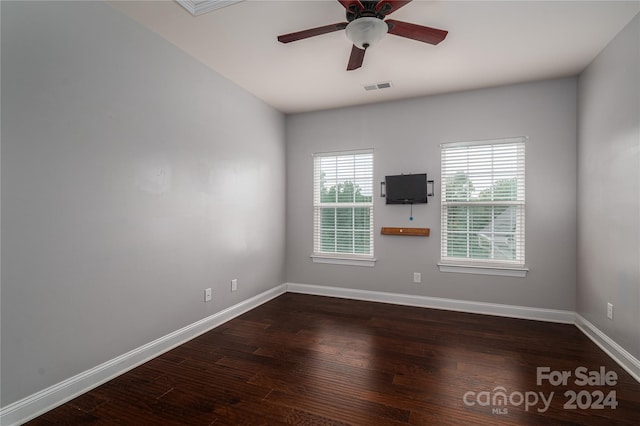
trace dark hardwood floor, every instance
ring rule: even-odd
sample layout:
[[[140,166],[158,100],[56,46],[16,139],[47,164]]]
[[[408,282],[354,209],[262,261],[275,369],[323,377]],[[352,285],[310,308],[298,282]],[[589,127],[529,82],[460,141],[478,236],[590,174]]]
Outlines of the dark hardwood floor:
[[[322,425],[539,424],[640,425],[640,385],[574,326],[287,293],[27,423],[31,425],[120,424],[143,425],[266,425],[289,424]],[[548,367],[551,380],[568,371],[567,384],[537,383],[537,367]],[[584,375],[599,384],[582,384]]]

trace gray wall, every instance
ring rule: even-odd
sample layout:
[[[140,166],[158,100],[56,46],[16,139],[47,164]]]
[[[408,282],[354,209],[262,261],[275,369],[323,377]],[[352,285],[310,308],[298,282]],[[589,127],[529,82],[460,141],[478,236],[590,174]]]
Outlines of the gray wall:
[[[578,255],[577,312],[622,346],[634,356],[640,359],[640,15],[637,15],[589,66],[579,78],[578,219]],[[606,318],[606,302],[614,303],[613,321]]]
[[[287,281],[291,282],[546,308],[575,310],[576,254],[576,79],[566,79],[496,88],[366,106],[293,115],[287,118]],[[429,200],[429,204],[413,206],[414,222],[409,221],[409,206],[386,206],[383,198],[375,197],[375,257],[379,260],[374,268],[353,266],[314,264],[309,257],[312,249],[312,153],[371,147],[375,149],[375,182],[383,181],[385,175],[407,172],[426,172],[435,180],[438,192],[440,183],[439,144],[446,142],[499,138],[513,136],[529,136],[526,147],[526,264],[531,269],[526,279],[439,272],[436,265],[439,260],[440,230],[439,194]],[[430,238],[381,236],[379,229],[383,226],[411,226],[432,228]],[[413,272],[422,272],[422,284],[413,284]]]
[[[2,405],[16,401],[284,282],[285,182],[284,116],[105,4],[96,2],[2,2],[2,11],[2,317]],[[203,303],[203,288],[213,287],[214,302]],[[231,294],[229,280],[239,278],[239,291]]]

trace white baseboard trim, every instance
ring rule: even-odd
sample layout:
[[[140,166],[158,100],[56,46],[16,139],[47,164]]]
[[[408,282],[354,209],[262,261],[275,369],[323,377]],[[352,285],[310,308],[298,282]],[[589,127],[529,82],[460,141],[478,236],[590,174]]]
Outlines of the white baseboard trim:
[[[533,320],[573,324],[575,320],[575,313],[571,311],[558,310],[489,303],[412,295],[353,289],[293,283],[287,283],[287,292],[326,296],[403,305],[472,313]]]
[[[573,324],[597,345],[636,380],[640,383],[640,361],[612,339],[583,317],[575,312],[569,311],[547,309],[458,300],[363,290],[305,284],[287,283],[287,292],[361,300],[455,311],[551,322]]]
[[[640,361],[586,319],[580,315],[576,313],[576,318],[575,325],[598,346],[631,375],[636,380],[640,383]]]
[[[122,355],[0,409],[0,424],[8,426],[22,424],[182,344],[206,332],[287,292],[333,297],[455,311],[560,323],[574,324],[606,353],[640,383],[640,361],[583,317],[571,311],[536,308],[412,295],[304,284],[286,283],[273,288]]]
[[[210,316],[160,338],[104,363],[18,401],[0,409],[0,424],[8,426],[22,424],[116,377],[232,319],[286,292],[286,285],[282,284]]]

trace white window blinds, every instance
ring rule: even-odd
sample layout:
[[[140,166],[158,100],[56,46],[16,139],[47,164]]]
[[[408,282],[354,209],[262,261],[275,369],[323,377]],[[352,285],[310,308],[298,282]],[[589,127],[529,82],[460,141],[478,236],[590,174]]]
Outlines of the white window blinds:
[[[465,264],[504,264],[508,266],[523,266],[525,261],[525,138],[513,138],[500,140],[441,144],[441,257],[443,262]]]
[[[373,150],[362,151],[314,154],[314,227],[313,234],[315,255],[345,255],[356,258],[360,257],[373,258]]]

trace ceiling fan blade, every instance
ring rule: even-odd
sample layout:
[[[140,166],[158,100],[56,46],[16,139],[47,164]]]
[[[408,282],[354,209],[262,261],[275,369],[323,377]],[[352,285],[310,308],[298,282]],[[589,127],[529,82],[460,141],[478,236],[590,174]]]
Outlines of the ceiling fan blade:
[[[343,23],[338,23],[296,32],[278,36],[277,40],[283,43],[287,43],[320,35],[341,30],[345,29],[348,24],[347,22],[341,22]]]
[[[382,0],[377,3],[376,8],[376,12],[380,13],[386,16],[394,12],[400,8],[411,2],[413,0]]]
[[[357,47],[353,45],[352,49],[347,68],[347,71],[355,70],[361,67],[363,63],[364,57],[366,51]]]
[[[350,8],[353,6],[355,6],[361,11],[365,9],[364,5],[362,4],[360,0],[338,0],[338,1],[345,9],[349,11],[353,11],[354,10]]]
[[[438,29],[409,23],[395,20],[385,20],[389,28],[388,33],[407,38],[435,45],[444,40],[448,33],[448,31]]]

